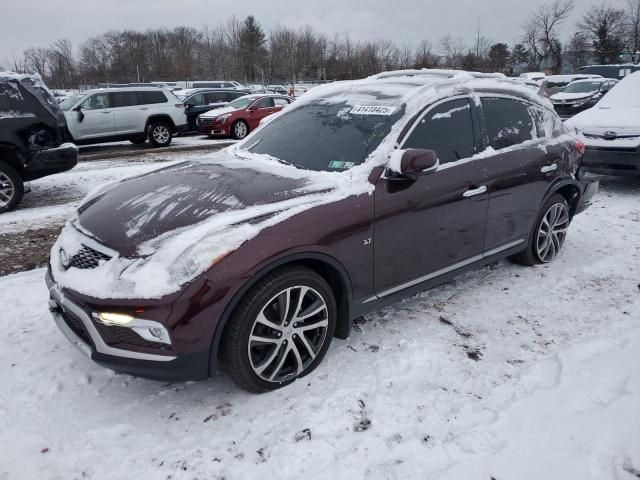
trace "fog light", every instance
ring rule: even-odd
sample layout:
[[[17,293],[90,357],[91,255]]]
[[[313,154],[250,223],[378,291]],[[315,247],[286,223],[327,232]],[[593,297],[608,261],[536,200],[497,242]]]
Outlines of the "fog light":
[[[136,333],[146,340],[153,342],[163,343],[170,345],[171,343],[168,333],[164,327],[158,324],[156,325],[136,325],[131,327]]]
[[[102,312],[97,314],[97,319],[102,323],[106,325],[115,325],[126,326],[130,324],[134,319],[134,317],[125,314],[113,313]]]

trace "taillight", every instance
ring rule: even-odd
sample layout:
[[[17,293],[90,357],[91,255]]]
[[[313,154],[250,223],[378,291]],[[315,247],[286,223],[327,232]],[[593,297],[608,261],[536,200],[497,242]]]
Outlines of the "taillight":
[[[576,150],[580,155],[584,155],[586,150],[586,145],[582,142],[580,140],[576,140],[575,146]]]
[[[182,103],[177,103],[176,102],[175,107],[180,108],[184,108],[184,104]]]

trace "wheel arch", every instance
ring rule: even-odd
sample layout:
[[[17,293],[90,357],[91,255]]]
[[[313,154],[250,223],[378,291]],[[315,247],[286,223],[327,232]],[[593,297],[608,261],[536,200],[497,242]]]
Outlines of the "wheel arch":
[[[569,205],[570,211],[572,218],[575,214],[582,195],[582,190],[579,183],[572,179],[567,179],[559,182],[551,187],[545,196],[541,204],[542,206],[553,194],[559,194],[563,196]]]
[[[21,162],[18,155],[17,146],[4,142],[0,142],[0,162],[3,162],[12,167],[17,171],[20,176],[24,179],[24,167]]]
[[[173,133],[177,132],[176,131],[176,126],[173,120],[170,115],[166,114],[155,114],[148,117],[145,125],[144,132],[147,132],[151,124],[157,121],[162,121],[167,123],[171,128]]]
[[[224,335],[225,329],[240,301],[249,290],[267,275],[278,269],[297,265],[307,267],[322,276],[327,282],[333,291],[335,296],[338,309],[338,318],[334,336],[341,339],[348,338],[352,325],[351,313],[352,309],[351,303],[353,298],[351,280],[344,266],[337,260],[331,256],[323,253],[310,252],[308,253],[298,253],[282,257],[259,269],[234,295],[227,305],[216,327],[210,351],[210,375],[219,359],[221,341]]]

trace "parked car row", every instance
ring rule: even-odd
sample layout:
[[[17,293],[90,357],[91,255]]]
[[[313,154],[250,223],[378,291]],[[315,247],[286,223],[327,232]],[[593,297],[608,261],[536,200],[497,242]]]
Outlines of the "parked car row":
[[[161,380],[207,379],[220,365],[239,386],[255,393],[283,387],[315,370],[326,354],[333,337],[347,338],[355,318],[442,283],[463,272],[508,257],[527,266],[553,261],[562,249],[573,217],[587,207],[599,184],[585,177],[581,162],[585,145],[571,136],[547,100],[515,81],[450,71],[401,71],[318,88],[266,123],[245,140],[202,161],[189,161],[107,186],[84,201],[53,247],[47,274],[51,313],[63,333],[95,362],[117,371]],[[233,100],[228,111],[202,114],[213,119],[208,128],[224,130],[239,122],[236,111],[259,113],[258,102],[269,100],[268,108],[276,108],[277,95],[257,95]],[[115,220],[105,223],[105,213]]]

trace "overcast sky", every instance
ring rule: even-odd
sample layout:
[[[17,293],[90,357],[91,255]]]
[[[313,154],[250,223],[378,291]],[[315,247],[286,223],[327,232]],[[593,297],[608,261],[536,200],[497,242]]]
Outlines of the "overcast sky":
[[[253,13],[266,31],[281,24],[290,27],[309,25],[330,36],[336,34],[347,35],[354,40],[385,38],[393,40],[399,44],[406,43],[414,45],[423,39],[429,39],[437,46],[439,38],[448,33],[470,40],[474,37],[479,22],[483,34],[496,41],[511,43],[518,39],[526,16],[546,0],[266,0],[215,1],[211,0],[0,0],[0,10],[2,17],[0,32],[0,60],[31,46],[46,46],[57,39],[64,38],[71,40],[75,48],[86,38],[103,33],[111,29],[144,29],[185,25],[198,28],[206,24],[213,26],[225,21],[232,15],[241,18]],[[566,36],[573,32],[575,23],[589,6],[600,1],[576,0],[577,6],[572,19],[566,23]],[[619,7],[626,5],[626,0],[608,0],[609,4]]]

